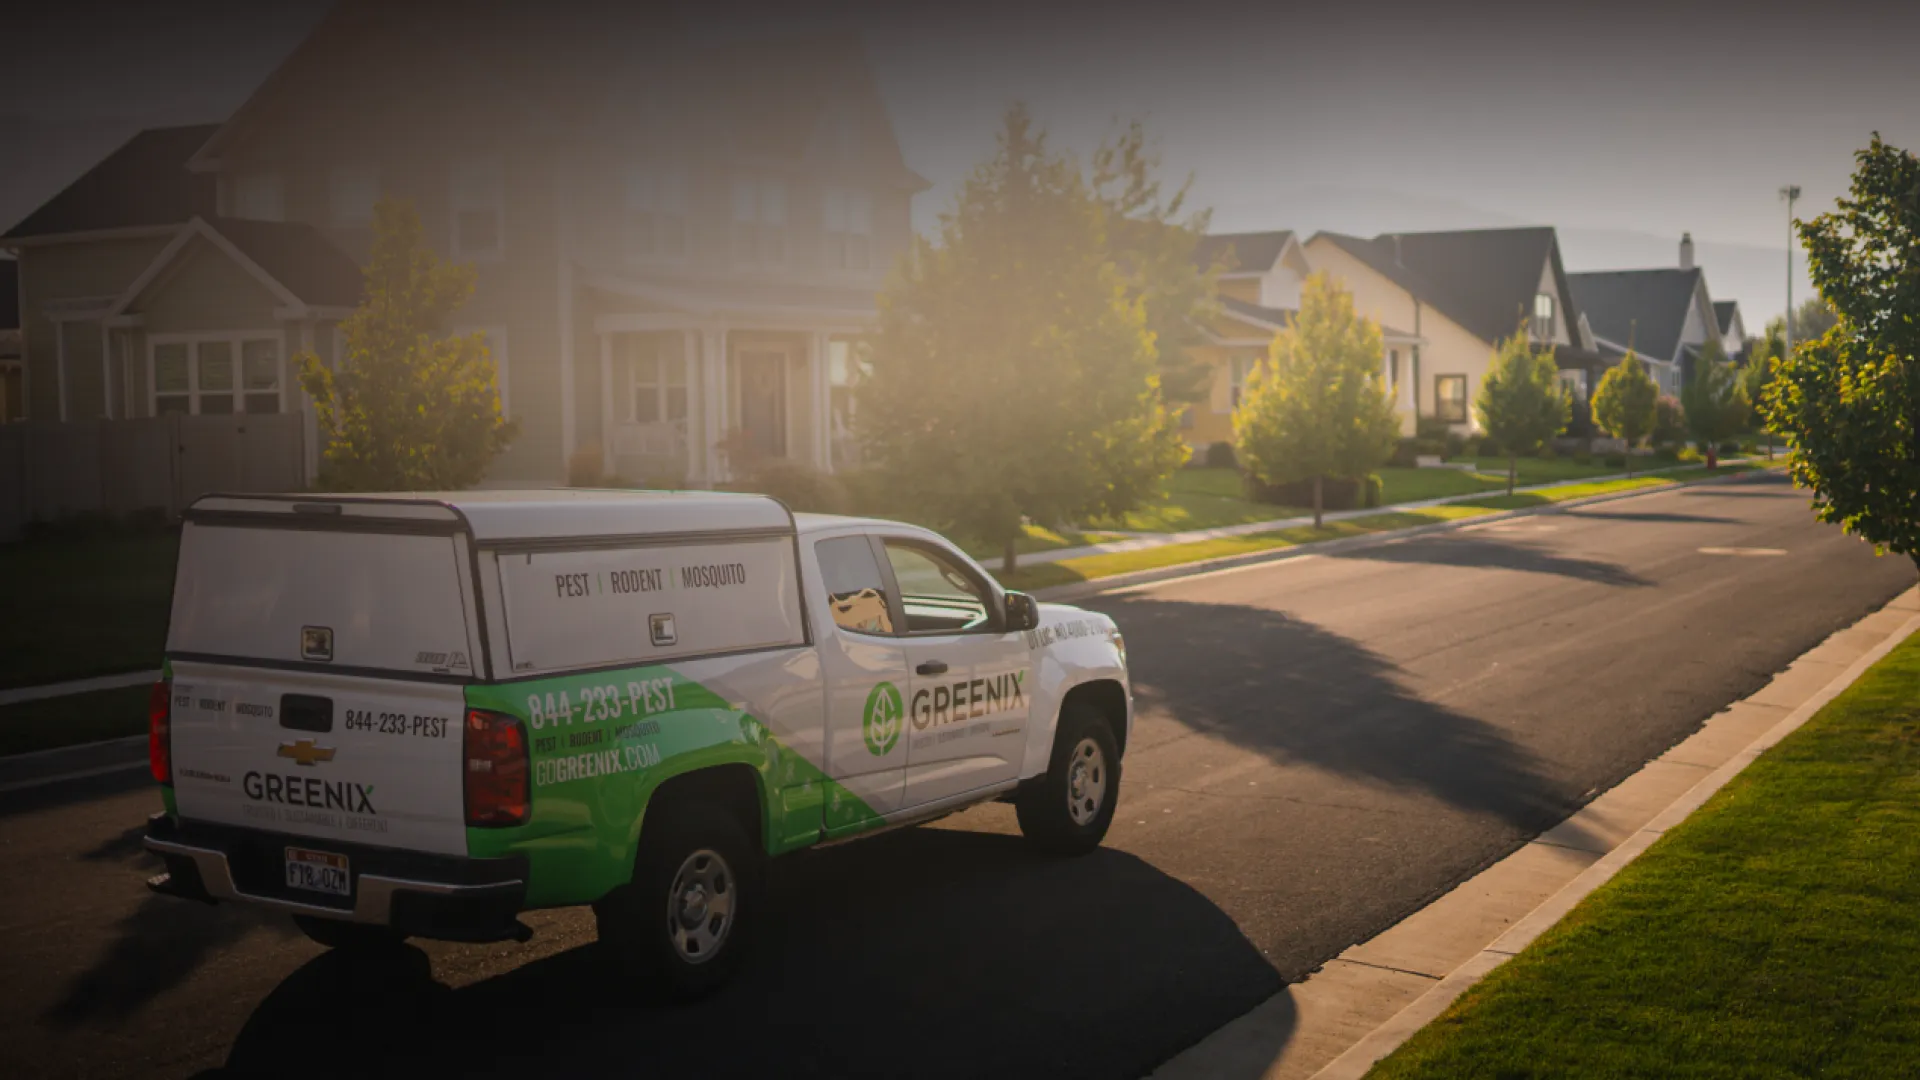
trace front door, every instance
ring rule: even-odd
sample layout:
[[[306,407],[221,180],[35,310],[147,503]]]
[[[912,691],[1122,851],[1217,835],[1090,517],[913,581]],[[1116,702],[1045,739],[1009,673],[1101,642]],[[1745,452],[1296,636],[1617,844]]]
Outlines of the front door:
[[[1004,632],[991,588],[958,559],[932,544],[888,537],[883,548],[903,608],[911,686],[906,702],[908,751],[904,803],[907,808],[922,806],[1017,778],[1026,746],[1031,698],[1031,654],[1022,634]]]
[[[742,350],[736,355],[739,378],[739,424],[755,457],[786,457],[786,356],[782,351]]]

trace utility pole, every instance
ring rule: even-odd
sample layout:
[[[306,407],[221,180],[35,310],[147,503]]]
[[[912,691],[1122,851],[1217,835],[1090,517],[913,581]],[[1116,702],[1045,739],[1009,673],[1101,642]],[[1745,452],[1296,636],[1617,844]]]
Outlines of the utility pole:
[[[1801,196],[1801,187],[1797,185],[1787,185],[1779,189],[1779,196],[1787,202],[1787,217],[1788,239],[1786,265],[1787,269],[1786,314],[1784,321],[1784,355],[1792,355],[1793,332],[1792,321],[1794,314],[1792,295],[1793,274],[1792,269],[1793,260],[1792,253],[1794,244],[1793,211],[1794,202]]]

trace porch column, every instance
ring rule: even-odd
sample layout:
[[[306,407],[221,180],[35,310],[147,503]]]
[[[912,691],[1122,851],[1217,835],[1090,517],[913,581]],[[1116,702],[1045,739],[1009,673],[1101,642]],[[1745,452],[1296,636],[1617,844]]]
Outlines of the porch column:
[[[598,335],[599,341],[600,410],[600,440],[602,451],[602,476],[615,473],[613,430],[614,419],[613,372],[613,334],[601,331]]]
[[[320,453],[320,446],[316,412],[313,401],[302,386],[298,396],[298,402],[303,418],[303,472],[306,481],[310,487],[317,482]],[[299,335],[300,349],[303,354],[315,352],[316,323],[313,319],[299,322]],[[291,370],[285,370],[282,377],[283,386],[291,376]],[[290,369],[291,365],[283,364],[283,368]]]
[[[823,472],[832,472],[831,447],[832,442],[828,367],[830,354],[828,336],[824,333],[816,332],[808,335],[809,391],[813,421],[810,426],[814,437],[812,450],[813,464]]]
[[[725,478],[717,445],[726,436],[725,331],[718,327],[703,327],[700,331],[702,353],[701,390],[704,445],[701,449],[705,479],[710,486]]]
[[[101,333],[102,418],[113,419],[114,411],[112,406],[113,394],[111,332],[103,318],[100,325]]]
[[[707,461],[699,451],[699,432],[703,426],[705,393],[700,374],[698,334],[692,330],[682,330],[680,334],[683,344],[684,384],[688,389],[690,401],[685,424],[684,452],[687,471],[682,482],[689,487],[706,480]]]

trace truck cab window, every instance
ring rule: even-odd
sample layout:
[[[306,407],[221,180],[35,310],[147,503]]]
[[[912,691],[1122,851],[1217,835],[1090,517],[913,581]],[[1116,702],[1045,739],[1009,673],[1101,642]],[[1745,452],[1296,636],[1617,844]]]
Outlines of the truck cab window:
[[[816,545],[816,555],[820,566],[833,620],[840,629],[862,634],[891,635],[895,631],[885,584],[871,545],[865,536],[820,540]]]
[[[992,608],[984,588],[952,562],[925,548],[889,539],[884,546],[901,593],[908,633],[963,632],[978,629],[986,625]]]

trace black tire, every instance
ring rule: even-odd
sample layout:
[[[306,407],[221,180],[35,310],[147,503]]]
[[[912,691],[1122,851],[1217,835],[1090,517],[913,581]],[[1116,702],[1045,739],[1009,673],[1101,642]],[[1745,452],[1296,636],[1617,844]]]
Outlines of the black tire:
[[[679,1002],[696,999],[718,989],[738,970],[748,949],[750,932],[758,917],[765,858],[739,822],[717,805],[695,802],[657,808],[642,833],[632,882],[594,904],[600,944],[615,968],[642,997]],[[715,910],[724,898],[725,916]]]
[[[314,916],[294,915],[293,920],[302,933],[314,942],[329,949],[362,953],[396,949],[406,941],[407,936],[389,927]]]
[[[1045,852],[1060,855],[1081,855],[1097,848],[1111,825],[1119,793],[1121,762],[1113,732],[1103,715],[1086,703],[1072,703],[1062,709],[1047,773],[1023,786],[1015,802],[1018,821],[1025,837]]]

